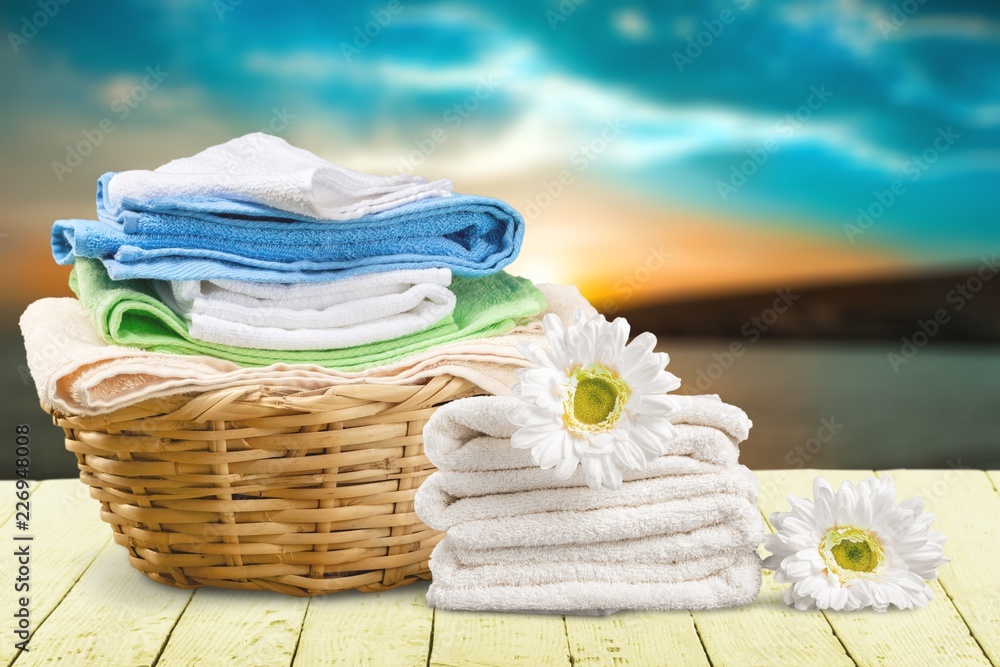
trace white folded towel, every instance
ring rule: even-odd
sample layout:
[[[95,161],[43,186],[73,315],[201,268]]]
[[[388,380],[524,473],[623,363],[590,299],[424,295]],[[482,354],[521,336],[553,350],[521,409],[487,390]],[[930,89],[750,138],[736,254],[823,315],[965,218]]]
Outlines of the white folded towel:
[[[543,545],[578,544],[589,542],[599,542],[682,533],[721,523],[756,523],[757,506],[744,496],[718,493],[707,495],[671,500],[632,507],[620,506],[585,510],[549,511],[523,515],[471,521],[453,525],[447,531],[457,549],[481,549],[501,547],[531,547]]]
[[[535,465],[529,451],[511,447],[510,438],[517,429],[507,418],[519,401],[511,398],[487,397],[460,400],[439,408],[424,429],[425,452],[439,469],[424,482],[415,497],[414,509],[425,525],[448,533],[432,554],[430,564],[433,580],[426,599],[431,606],[449,609],[595,614],[627,609],[706,609],[749,604],[760,587],[760,560],[756,550],[765,530],[757,502],[757,478],[738,462],[739,445],[748,435],[751,423],[743,411],[722,402],[717,396],[675,396],[675,410],[670,414],[676,433],[665,454],[651,461],[644,471],[627,473],[620,490],[596,492],[588,487],[579,469],[566,481]]]
[[[503,484],[498,484],[490,495],[452,494],[448,484],[448,476],[462,473],[440,472],[433,474],[420,486],[414,502],[415,510],[425,524],[434,529],[444,531],[466,522],[516,517],[551,512],[585,511],[611,507],[630,508],[687,498],[717,494],[728,494],[745,498],[752,503],[756,503],[757,483],[753,474],[742,465],[703,474],[670,474],[669,467],[664,471],[667,476],[625,481],[619,491],[595,492],[583,483],[566,489],[546,486],[523,492],[509,492]],[[492,473],[472,473],[486,476]]]
[[[764,537],[765,526],[762,515],[758,512],[747,514],[734,522],[712,524],[686,532],[618,540],[580,543],[569,545],[548,545],[529,547],[501,547],[453,550],[455,557],[464,565],[472,566],[505,563],[517,565],[537,564],[564,560],[568,549],[572,551],[573,559],[582,562],[620,564],[648,564],[671,563],[686,559],[699,559],[743,549],[756,549]]]
[[[656,563],[630,562],[622,558],[614,564],[596,560],[580,560],[576,554],[576,545],[561,547],[561,556],[544,562],[522,563],[498,563],[470,566],[459,558],[460,551],[446,537],[435,549],[432,558],[436,570],[444,566],[448,585],[465,588],[516,585],[536,585],[561,582],[586,581],[613,583],[621,580],[624,568],[631,580],[647,582],[677,582],[700,578],[738,564],[753,549],[746,547],[739,550],[732,549],[700,558],[686,558]]]
[[[424,330],[450,314],[455,308],[455,296],[448,288],[452,274],[446,269],[400,270],[361,275],[330,283],[281,284],[253,283],[226,280],[208,281],[152,282],[162,301],[187,322],[190,335],[198,340],[234,346],[286,350],[337,349],[391,339]]]
[[[517,429],[508,419],[509,413],[519,402],[511,397],[485,396],[455,401],[438,409],[424,429],[425,451],[432,463],[441,470],[479,471],[535,467],[530,450],[513,448],[508,441]],[[738,457],[738,444],[747,438],[752,423],[741,409],[722,402],[717,395],[692,396],[674,395],[675,410],[670,417],[672,424],[706,428],[685,429],[667,448],[666,455],[688,456],[700,461],[722,464],[735,463]],[[548,476],[555,478],[548,470]]]
[[[490,471],[440,471],[433,474],[440,477],[436,480],[444,492],[457,498],[473,497],[494,494],[529,492],[540,489],[562,489],[587,486],[582,470],[577,470],[569,479],[561,480],[553,474],[553,470],[545,470],[537,467]],[[692,457],[667,455],[659,457],[648,463],[645,471],[631,471],[623,475],[623,480],[642,480],[666,476],[700,475],[719,472],[725,469],[724,465],[700,461]]]
[[[567,567],[566,571],[551,567],[466,567],[455,557],[459,550],[452,542],[450,534],[435,548],[431,558],[433,581],[427,593],[428,605],[442,609],[540,613],[605,614],[623,610],[709,609],[747,605],[754,600],[760,588],[760,558],[754,548],[733,552],[728,559],[708,558],[697,560],[672,568],[661,565],[653,567],[637,564],[568,566],[571,561],[562,561]],[[572,547],[566,556],[572,558]]]
[[[110,179],[108,194],[111,205],[120,208],[123,197],[140,201],[177,197],[210,197],[255,203],[324,220],[347,220],[396,207],[418,199],[451,195],[452,185],[447,178],[430,182],[419,176],[380,176],[354,171],[331,163],[310,152],[290,145],[281,138],[261,133],[252,133],[209,148],[191,157],[174,160],[151,171],[141,170],[119,172]]]
[[[79,301],[69,298],[46,298],[31,304],[19,319],[27,356],[28,369],[21,369],[24,381],[30,382],[26,370],[30,370],[41,404],[69,414],[96,415],[120,409],[145,400],[216,389],[245,388],[310,390],[348,384],[420,384],[435,376],[446,374],[466,379],[492,394],[508,394],[516,379],[513,371],[530,364],[516,348],[522,341],[547,346],[539,318],[506,335],[443,345],[384,367],[357,372],[339,372],[318,366],[277,364],[262,368],[247,368],[213,357],[166,354],[107,344],[95,331]],[[538,285],[547,301],[547,310],[568,321],[578,308],[591,315],[596,312],[574,286]]]

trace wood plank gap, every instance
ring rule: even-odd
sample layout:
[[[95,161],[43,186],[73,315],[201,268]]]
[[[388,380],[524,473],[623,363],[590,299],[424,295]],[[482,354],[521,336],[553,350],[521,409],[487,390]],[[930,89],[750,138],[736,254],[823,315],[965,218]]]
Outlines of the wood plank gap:
[[[694,627],[696,634],[704,652],[707,661],[710,667],[714,667],[714,662],[708,649],[702,637],[698,622],[694,615],[689,611],[688,613]]]
[[[437,609],[432,607],[432,616],[426,662],[425,667],[430,667],[432,658],[434,643],[435,624],[437,619]]]
[[[1000,471],[986,471],[987,479],[989,479],[995,491],[1000,495]]]
[[[16,479],[12,480],[3,480],[0,483],[0,491],[6,497],[13,496],[16,491]],[[0,525],[4,524],[14,516],[16,508],[13,503],[8,506],[5,505],[5,510],[0,510]],[[44,480],[26,480],[29,482],[28,487],[29,497],[34,494],[35,490],[41,486]],[[8,513],[7,507],[10,508]]]
[[[955,598],[949,591],[947,585],[938,579],[942,589],[952,605],[955,609],[959,617],[963,622],[968,630],[970,635],[982,651],[987,660],[993,667],[997,667],[997,664],[991,660],[987,651],[983,644],[977,636],[975,631],[966,618],[959,607],[955,602]]]
[[[855,667],[861,667],[861,663],[859,663],[857,659],[851,652],[848,646],[838,634],[836,629],[827,616],[827,612],[820,611],[830,627],[832,633],[842,647],[847,657],[854,663]]]
[[[162,643],[159,650],[151,664],[151,667],[157,667],[161,657],[166,649],[172,634],[177,627],[194,598],[194,591],[192,591],[180,613],[175,619],[173,624],[168,632],[166,637]]]
[[[572,649],[566,615],[561,616],[563,622],[562,625],[566,642],[568,659],[570,667],[574,667],[576,661]]]
[[[308,598],[305,609],[303,613],[298,634],[296,640],[292,653],[291,659],[288,666],[290,667],[294,664],[298,651],[307,617],[309,612],[309,608],[314,598]]]

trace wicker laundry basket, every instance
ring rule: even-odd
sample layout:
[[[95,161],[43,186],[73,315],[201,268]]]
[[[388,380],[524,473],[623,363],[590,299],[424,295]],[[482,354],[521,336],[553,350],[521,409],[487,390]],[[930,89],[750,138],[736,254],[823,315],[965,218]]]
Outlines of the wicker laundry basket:
[[[85,417],[53,413],[55,423],[66,431],[66,447],[77,455],[81,479],[100,502],[102,519],[113,527],[115,541],[128,549],[132,565],[156,581],[182,588],[209,586],[247,590],[266,589],[301,597],[352,589],[375,592],[429,578],[429,552],[443,535],[422,525],[412,508],[416,489],[434,469],[423,453],[422,429],[437,405],[484,392],[468,381],[443,375],[419,386],[349,385],[314,391],[259,387],[216,390],[199,395],[150,400],[108,415]]]

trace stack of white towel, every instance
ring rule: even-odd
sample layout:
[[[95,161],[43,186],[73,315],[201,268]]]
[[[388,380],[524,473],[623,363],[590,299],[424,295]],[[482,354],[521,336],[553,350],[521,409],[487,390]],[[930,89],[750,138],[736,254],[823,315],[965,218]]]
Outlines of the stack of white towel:
[[[455,294],[448,288],[452,279],[449,269],[433,268],[388,271],[346,278],[334,283],[259,283],[231,280],[195,281],[153,281],[157,294],[166,305],[187,321],[190,336],[199,340],[245,348],[251,340],[254,347],[283,350],[340,349],[399,337],[424,330],[451,314],[456,306]]]
[[[430,564],[433,580],[427,595],[429,605],[445,609],[586,614],[606,614],[621,610],[706,609],[746,605],[754,600],[760,588],[760,562],[757,550],[765,528],[756,504],[757,484],[753,474],[738,462],[739,444],[746,439],[751,423],[743,411],[722,402],[717,396],[675,396],[677,408],[671,417],[678,433],[665,454],[651,462],[645,471],[626,474],[621,490],[592,491],[579,470],[569,480],[559,480],[552,471],[536,467],[528,450],[512,448],[510,438],[516,429],[506,418],[518,399],[502,397],[477,397],[454,402],[438,409],[424,430],[425,451],[438,470],[423,483],[416,497],[416,511],[426,525],[448,533],[433,551]]]

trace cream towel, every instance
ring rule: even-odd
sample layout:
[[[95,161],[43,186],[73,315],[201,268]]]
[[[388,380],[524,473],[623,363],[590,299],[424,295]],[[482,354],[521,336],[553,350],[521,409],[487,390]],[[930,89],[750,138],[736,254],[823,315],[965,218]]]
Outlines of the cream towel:
[[[466,567],[453,555],[458,552],[449,535],[435,548],[431,558],[433,581],[427,593],[428,605],[442,609],[488,611],[599,615],[625,610],[709,609],[748,605],[756,598],[761,582],[760,559],[755,549],[747,549],[733,553],[729,558],[706,558],[672,568],[661,565],[654,567],[630,564],[600,566],[576,565],[563,572],[558,566],[504,567]]]
[[[402,175],[380,176],[354,171],[331,163],[306,150],[292,146],[281,138],[262,133],[252,133],[209,148],[193,156],[174,160],[151,171],[141,170],[119,172],[111,178],[108,188],[109,205],[119,209],[124,198],[139,201],[168,198],[207,197],[254,203],[323,220],[347,220],[397,207],[405,203],[430,197],[450,196],[452,183],[444,178],[428,183],[423,177]]]
[[[434,529],[444,531],[468,522],[524,516],[548,512],[584,511],[613,507],[628,508],[712,494],[728,494],[746,498],[752,503],[756,503],[757,483],[753,474],[742,465],[703,474],[677,474],[666,468],[660,471],[664,476],[623,482],[622,487],[617,491],[596,492],[584,485],[556,489],[548,485],[528,491],[515,492],[498,483],[490,495],[451,493],[448,483],[448,477],[457,473],[441,472],[431,475],[419,488],[415,500],[415,510],[425,524]],[[490,473],[475,473],[483,476]]]
[[[20,319],[30,373],[42,404],[70,414],[95,415],[120,409],[147,399],[225,388],[245,387],[288,388],[310,390],[345,384],[418,384],[443,373],[467,379],[488,392],[507,395],[516,379],[513,371],[530,364],[515,348],[520,341],[546,345],[539,319],[504,336],[439,346],[389,366],[348,374],[312,365],[277,364],[262,368],[247,368],[212,357],[163,354],[106,344],[93,328],[82,306],[73,298],[45,298],[30,305]],[[596,312],[573,286],[539,285],[548,303],[548,310],[567,320],[580,308],[590,315]]]
[[[452,274],[446,269],[400,270],[361,275],[330,283],[275,284],[232,281],[152,281],[160,299],[187,322],[189,334],[196,339],[219,344],[284,350],[337,349],[387,340],[422,331],[452,313],[456,303],[455,295],[448,289]]]
[[[448,535],[457,549],[482,549],[502,547],[532,547],[546,545],[567,545],[684,533],[716,524],[756,523],[757,506],[744,496],[718,493],[708,495],[664,501],[637,506],[618,506],[579,511],[574,510],[550,511],[466,522],[450,526]]]
[[[494,396],[469,398],[453,402],[438,409],[424,429],[425,450],[428,457],[438,469],[472,471],[526,468],[535,468],[530,450],[516,449],[510,446],[509,439],[518,428],[508,420],[509,412],[519,403],[515,398]],[[722,464],[736,463],[738,455],[738,444],[747,438],[751,424],[743,410],[722,402],[716,395],[694,396],[672,395],[676,407],[669,420],[676,425],[707,427],[713,432],[702,429],[685,429],[684,435],[668,445],[666,454],[691,457],[700,461]],[[554,479],[554,474],[547,470],[548,475]]]

